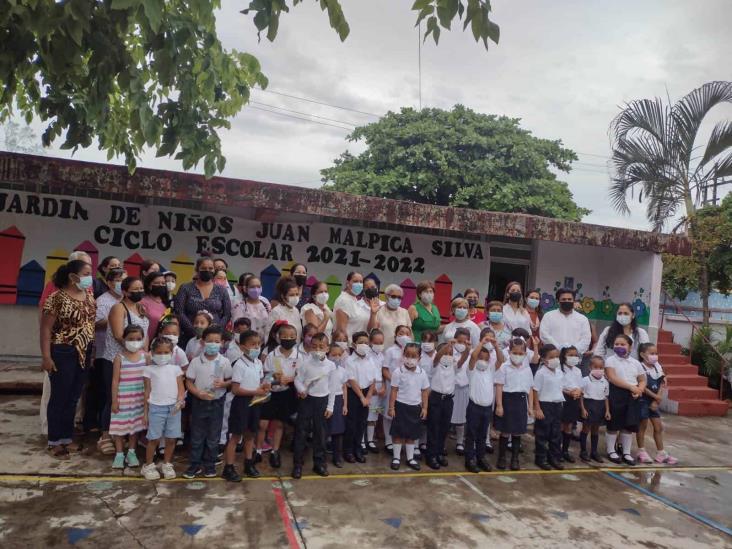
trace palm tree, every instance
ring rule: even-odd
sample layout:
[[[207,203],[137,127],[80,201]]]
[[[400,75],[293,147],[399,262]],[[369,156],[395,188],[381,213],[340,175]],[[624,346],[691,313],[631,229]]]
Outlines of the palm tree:
[[[616,210],[622,213],[630,213],[626,198],[637,191],[640,202],[646,201],[646,216],[655,231],[661,231],[670,220],[681,212],[683,217],[675,229],[683,228],[691,240],[693,249],[695,240],[694,225],[695,214],[701,203],[704,190],[717,178],[732,176],[732,121],[720,122],[714,128],[701,156],[691,157],[696,150],[695,143],[699,129],[707,113],[721,103],[732,103],[732,82],[717,81],[707,83],[691,92],[673,105],[658,98],[638,100],[628,103],[610,125],[613,152],[611,160],[614,171],[609,195]],[[708,324],[709,277],[706,262],[701,260],[700,291],[703,303],[704,325]]]

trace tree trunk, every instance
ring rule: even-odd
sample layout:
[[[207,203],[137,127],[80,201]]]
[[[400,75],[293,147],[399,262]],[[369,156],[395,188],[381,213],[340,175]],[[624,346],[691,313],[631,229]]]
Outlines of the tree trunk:
[[[708,328],[710,319],[709,300],[710,291],[709,274],[706,261],[703,261],[701,265],[700,280],[700,290],[703,312],[703,326]]]

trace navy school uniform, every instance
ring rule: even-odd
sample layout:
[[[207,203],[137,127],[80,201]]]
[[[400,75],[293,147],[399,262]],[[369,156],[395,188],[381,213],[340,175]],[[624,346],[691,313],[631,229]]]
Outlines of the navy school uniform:
[[[588,417],[582,421],[591,426],[597,426],[602,425],[605,421],[605,402],[609,394],[609,383],[604,376],[598,379],[591,375],[583,378],[581,388],[583,392],[583,398],[584,406],[588,413]]]
[[[565,382],[565,375],[559,367],[553,370],[543,365],[538,370],[534,379],[534,387],[544,419],[536,419],[534,424],[535,444],[535,457],[537,462],[543,463],[550,459],[558,463],[562,453],[562,442],[561,421],[563,421],[563,408],[565,404],[563,389]]]
[[[468,369],[469,387],[469,400],[466,414],[465,453],[466,462],[476,459],[481,461],[485,456],[489,426],[493,416],[493,406],[495,398],[495,390],[494,386],[497,360],[495,350],[492,350],[488,361],[478,361],[473,369]]]
[[[369,407],[363,405],[356,393],[351,387],[350,383],[356,383],[365,397],[370,387],[375,381],[375,368],[368,354],[362,358],[355,352],[346,358],[346,366],[349,385],[347,393],[348,403],[348,414],[346,418],[346,429],[344,435],[344,455],[349,456],[363,456],[361,445],[366,429]]]
[[[564,423],[573,423],[581,419],[581,415],[580,398],[576,399],[569,395],[565,394],[561,420]],[[564,385],[564,389],[571,390],[582,387],[582,374],[581,369],[577,366],[572,366],[566,365],[562,368]]]
[[[662,366],[658,363],[650,367],[644,366],[646,377],[646,388],[656,394],[661,390],[665,376]],[[639,398],[641,402],[640,413],[641,420],[661,417],[660,413],[658,409],[653,410],[650,406],[654,399],[645,394]]]
[[[641,417],[641,398],[634,399],[629,390],[611,384],[609,390],[609,403],[611,418],[607,425],[608,432],[616,432],[622,430],[629,432],[637,432]],[[637,376],[647,374],[640,362],[632,358],[620,358],[616,356],[612,356],[606,359],[606,369],[614,368],[616,373],[625,381],[634,386],[638,385]]]
[[[454,406],[454,396],[456,381],[456,372],[457,364],[452,354],[443,355],[438,364],[434,366],[431,373],[430,392],[428,400],[427,435],[427,457],[436,459],[445,454],[445,442],[450,425]],[[464,363],[463,367],[468,366]]]
[[[505,435],[522,435],[527,432],[528,408],[528,395],[533,386],[533,378],[530,366],[522,364],[518,367],[513,366],[511,362],[507,361],[496,371],[495,384],[503,386],[502,402],[503,410],[503,416],[495,416],[495,429]]]

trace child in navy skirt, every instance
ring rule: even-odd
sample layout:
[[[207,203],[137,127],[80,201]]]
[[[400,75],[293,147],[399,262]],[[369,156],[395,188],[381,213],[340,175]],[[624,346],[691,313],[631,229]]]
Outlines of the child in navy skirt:
[[[562,459],[567,462],[574,463],[575,459],[570,455],[569,450],[572,434],[573,424],[580,420],[580,403],[582,379],[582,374],[579,366],[581,359],[575,346],[570,346],[562,348],[559,357],[563,374],[564,390],[564,397],[565,401],[563,407],[561,420],[562,436]]]
[[[610,419],[609,399],[609,385],[604,372],[605,365],[604,358],[597,356],[593,356],[590,361],[590,374],[582,379],[582,395],[580,402],[583,426],[580,438],[580,444],[581,448],[580,457],[583,461],[593,460],[601,464],[604,460],[598,455],[599,428],[605,421]],[[588,432],[591,438],[591,451],[588,456],[586,444]]]
[[[499,443],[499,451],[496,468],[504,470],[506,466],[506,456],[509,437],[512,441],[511,449],[512,453],[510,466],[511,470],[520,470],[519,457],[521,445],[521,436],[527,432],[527,413],[533,417],[533,396],[532,392],[533,380],[531,369],[524,361],[527,351],[525,342],[520,339],[511,339],[508,346],[509,360],[503,363],[495,375],[496,390],[495,401],[496,405],[495,416],[495,429],[501,433]]]
[[[388,412],[389,416],[392,420],[390,431],[393,442],[393,457],[391,465],[391,470],[398,470],[400,466],[402,445],[404,444],[408,466],[415,470],[420,470],[420,464],[414,457],[415,441],[419,440],[421,433],[421,423],[427,417],[430,382],[425,371],[418,366],[420,355],[420,345],[416,343],[406,343],[403,348],[402,365],[394,370],[391,381],[391,389]]]
[[[335,396],[334,407],[332,416],[327,421],[327,429],[330,437],[332,450],[332,462],[335,467],[339,468],[343,468],[343,435],[345,431],[346,424],[345,417],[348,412],[346,401],[347,397],[347,374],[345,366],[345,358],[346,354],[342,347],[334,343],[330,346],[328,357],[337,367],[336,374],[333,379],[333,383],[331,387],[331,391]]]

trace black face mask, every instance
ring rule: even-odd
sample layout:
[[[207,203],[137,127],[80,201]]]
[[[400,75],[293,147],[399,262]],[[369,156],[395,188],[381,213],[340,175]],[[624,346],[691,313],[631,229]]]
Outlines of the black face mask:
[[[152,286],[150,289],[150,294],[153,296],[158,297],[163,299],[167,298],[168,294],[168,291],[166,286]]]
[[[304,286],[307,280],[307,275],[294,275],[293,277],[298,286],[300,287]]]
[[[569,312],[573,310],[574,308],[574,302],[560,302],[559,306],[561,310],[565,312]]]
[[[210,271],[199,271],[198,275],[198,279],[202,281],[203,282],[208,282],[212,280],[214,276],[214,272]]]
[[[280,345],[283,349],[287,350],[291,349],[295,346],[297,342],[296,339],[284,339],[280,341]]]
[[[379,294],[379,292],[377,288],[369,288],[365,290],[364,291],[364,296],[369,299],[377,298]]]
[[[522,294],[519,292],[511,292],[509,295],[509,300],[513,302],[518,302],[521,300]]]
[[[135,291],[129,293],[128,297],[133,303],[137,303],[141,301],[145,295],[144,291]]]
[[[467,299],[468,303],[471,308],[476,308],[478,304],[478,299],[476,298],[471,298]]]

